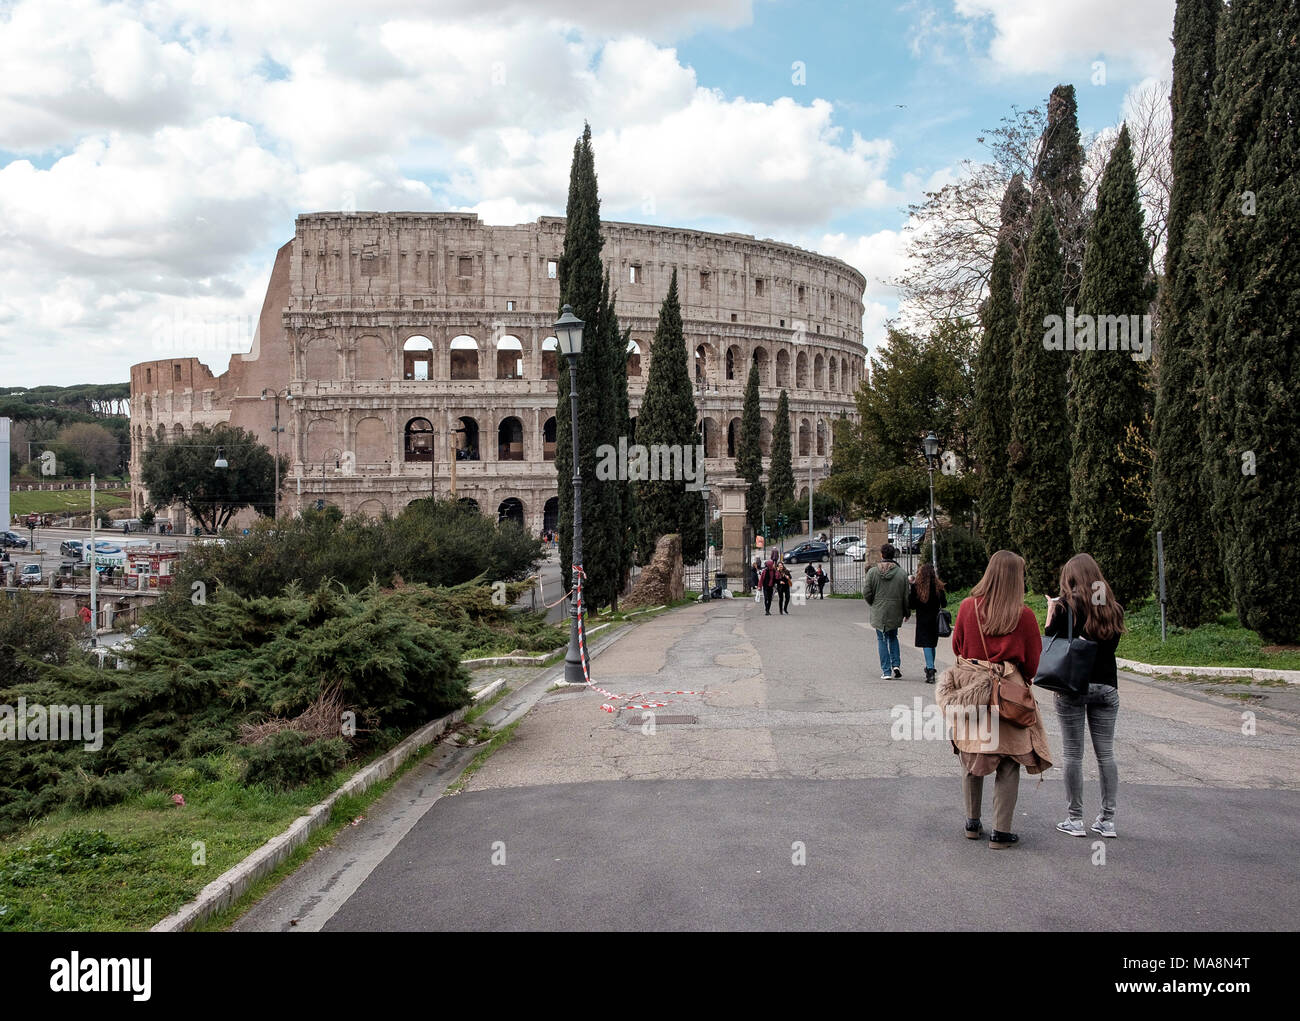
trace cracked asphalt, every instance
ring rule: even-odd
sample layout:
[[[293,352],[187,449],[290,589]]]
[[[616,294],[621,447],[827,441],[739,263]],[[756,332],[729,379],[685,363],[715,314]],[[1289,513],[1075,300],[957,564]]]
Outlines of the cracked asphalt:
[[[1122,675],[1116,747],[1121,778],[1116,840],[1070,838],[1053,829],[1066,812],[1059,767],[1041,781],[1023,775],[1016,817],[1021,845],[1003,853],[962,837],[959,767],[946,740],[903,738],[897,722],[933,703],[909,625],[902,630],[903,680],[880,680],[875,641],[860,600],[818,600],[769,618],[750,600],[698,604],[646,621],[608,642],[591,665],[594,682],[618,694],[688,689],[704,694],[649,697],[670,704],[654,710],[601,711],[605,697],[590,690],[542,694],[514,735],[454,796],[440,797],[466,756],[432,756],[375,805],[366,824],[348,831],[249,912],[235,928],[356,930],[497,929],[1059,929],[1209,931],[1293,929],[1300,904],[1294,849],[1300,836],[1300,724],[1293,691],[1259,690],[1247,705],[1208,686]],[[1095,764],[1085,758],[1085,818],[1099,808]],[[1044,700],[1046,729],[1059,766],[1060,731],[1049,701]],[[952,660],[943,640],[939,668]]]

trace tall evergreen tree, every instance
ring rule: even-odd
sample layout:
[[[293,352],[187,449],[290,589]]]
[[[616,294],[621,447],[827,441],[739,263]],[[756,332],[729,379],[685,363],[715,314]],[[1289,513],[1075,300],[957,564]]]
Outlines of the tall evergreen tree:
[[[1027,265],[1023,299],[1020,305],[1013,365],[1011,436],[1007,457],[1013,478],[1010,531],[1015,548],[1027,560],[1027,584],[1038,593],[1055,593],[1061,564],[1071,555],[1069,520],[1071,434],[1065,413],[1067,353],[1046,348],[1045,334],[1052,316],[1059,325],[1063,319],[1065,303],[1062,287],[1062,256],[1051,202],[1040,201],[1036,212]]]
[[[979,476],[979,512],[982,535],[989,554],[1012,546],[1010,528],[1012,477],[1008,463],[1008,447],[1010,443],[1013,384],[1013,364],[1016,345],[1017,308],[1014,296],[1014,258],[1011,244],[1005,240],[999,242],[993,261],[989,296],[982,313],[983,334],[975,369],[975,445]]]
[[[1006,244],[1009,250],[1012,287],[1014,300],[1018,302],[1023,283],[1029,239],[1032,228],[1032,213],[1031,196],[1021,173],[1015,173],[1006,187],[1000,207],[1000,223],[998,235],[998,245]]]
[[[761,532],[766,493],[762,478],[763,471],[761,447],[761,418],[758,369],[756,362],[751,365],[744,397],[739,444],[737,449],[736,466],[737,475],[747,481],[746,502],[747,521],[753,534],[757,535]]]
[[[790,416],[787,392],[783,389],[780,395],[773,425],[768,488],[768,502],[772,507],[785,508],[794,501],[795,482],[793,472],[790,433]]]
[[[646,389],[637,420],[637,443],[649,449],[662,446],[677,450],[684,458],[689,450],[693,467],[703,468],[695,464],[697,411],[689,375],[675,268],[661,308],[650,352],[650,366]],[[703,555],[703,511],[698,493],[687,489],[685,477],[637,481],[640,540],[637,548],[647,560],[660,536],[676,533],[682,537],[683,557],[687,562],[697,562]]]
[[[580,401],[578,426],[583,500],[584,569],[593,588],[601,588],[601,582],[591,580],[604,571],[602,542],[616,488],[597,482],[595,472],[598,446],[616,440],[610,408],[609,360],[606,354],[606,335],[601,322],[603,284],[599,200],[590,129],[588,124],[574,147],[567,206],[564,250],[557,267],[561,306],[569,303],[575,316],[584,321],[583,352],[577,361],[577,378]],[[573,521],[573,472],[569,374],[563,364],[558,374],[556,418],[556,462],[559,496],[559,541],[563,585],[571,588]]]
[[[611,374],[614,409],[613,413],[617,436],[626,436],[629,444],[635,442],[631,427],[627,369],[627,352],[630,342],[630,328],[621,332],[616,310],[616,294],[610,291],[610,273],[606,267],[604,291],[608,296],[605,302],[607,313],[606,325],[610,332],[609,350],[616,356]],[[634,483],[621,479],[618,484],[620,518],[618,534],[621,538],[617,560],[617,584],[609,601],[616,611],[618,594],[625,588],[631,567],[638,538],[637,522],[639,518],[638,504]]]
[[[586,488],[584,484],[584,557],[590,582],[588,604],[593,608],[606,605],[615,606],[625,578],[629,539],[626,528],[630,486],[626,479],[597,479],[595,483],[601,490],[601,499],[596,505],[600,516],[589,519],[586,510]],[[627,411],[626,340],[620,332],[610,287],[609,271],[605,269],[597,321],[601,336],[593,354],[605,359],[604,384],[596,393],[593,410],[602,425],[602,442],[616,449],[619,437],[627,435]]]
[[[1208,493],[1203,484],[1204,455],[1199,427],[1204,385],[1204,340],[1197,277],[1203,256],[1205,200],[1213,165],[1206,135],[1214,76],[1215,38],[1223,0],[1178,0],[1174,23],[1174,56],[1171,95],[1173,180],[1170,198],[1164,286],[1161,295],[1157,352],[1158,377],[1153,422],[1154,530],[1162,532],[1169,618],[1176,624],[1191,628],[1212,619],[1224,592],[1223,574]]]
[[[1075,92],[1073,85],[1058,85],[1051,91],[1047,106],[1047,120],[1033,180],[1047,192],[1055,211],[1062,253],[1063,293],[1066,306],[1075,306],[1082,277],[1082,264],[1087,225],[1087,219],[1083,204],[1083,167],[1085,155],[1080,139]]]
[[[1291,642],[1300,632],[1300,462],[1300,252],[1300,139],[1294,106],[1300,91],[1300,6],[1293,0],[1234,0],[1224,13],[1216,51],[1216,84],[1208,127],[1214,170],[1208,197],[1208,231],[1200,286],[1206,329],[1205,456],[1229,589],[1241,623],[1271,640]]]
[[[1095,348],[1074,354],[1075,418],[1071,464],[1071,532],[1075,549],[1093,554],[1120,603],[1127,606],[1151,594],[1150,459],[1146,442],[1149,400],[1148,367],[1129,351],[1104,349],[1099,325]],[[1143,219],[1129,133],[1125,124],[1112,150],[1099,187],[1096,210],[1089,229],[1079,310],[1101,324],[1103,317],[1122,317],[1125,323],[1141,322],[1151,299],[1145,275],[1150,254],[1143,233]],[[1149,358],[1152,338],[1144,340]]]

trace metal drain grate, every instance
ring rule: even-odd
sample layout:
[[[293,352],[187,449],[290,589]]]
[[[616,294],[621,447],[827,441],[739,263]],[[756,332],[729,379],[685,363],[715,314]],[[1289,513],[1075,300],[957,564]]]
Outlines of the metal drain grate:
[[[685,725],[698,723],[698,717],[687,715],[657,715],[653,717],[655,725]],[[628,726],[641,727],[651,718],[644,715],[639,715],[627,719]]]

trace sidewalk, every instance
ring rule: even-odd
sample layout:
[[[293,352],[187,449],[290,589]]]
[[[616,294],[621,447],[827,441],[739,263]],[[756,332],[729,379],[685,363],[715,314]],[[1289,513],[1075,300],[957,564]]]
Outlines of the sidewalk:
[[[328,929],[439,928],[772,928],[1251,929],[1293,929],[1300,896],[1294,877],[1294,848],[1300,833],[1300,731],[1295,717],[1123,676],[1117,745],[1121,779],[1116,841],[1070,838],[1053,830],[1066,811],[1060,770],[1022,781],[1016,817],[1021,846],[1001,853],[962,838],[959,768],[946,740],[893,740],[894,707],[933,702],[908,625],[902,634],[904,680],[883,681],[861,601],[825,599],[767,618],[752,601],[731,600],[683,608],[635,627],[592,662],[593,680],[615,693],[689,689],[707,694],[662,696],[651,728],[643,711],[602,712],[603,695],[588,691],[548,695],[523,719],[513,741],[488,760],[459,796],[439,800],[421,816],[323,926]],[[1098,803],[1095,766],[1085,765],[1085,816],[1090,821]],[[1049,705],[1045,722],[1059,763],[1059,730]],[[1255,711],[1257,733],[1242,735],[1242,712]],[[952,660],[944,642],[939,667]]]

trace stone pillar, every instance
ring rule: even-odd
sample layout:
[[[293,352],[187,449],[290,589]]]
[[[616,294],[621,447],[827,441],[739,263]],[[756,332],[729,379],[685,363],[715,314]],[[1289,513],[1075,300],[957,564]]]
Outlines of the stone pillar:
[[[713,482],[712,487],[719,498],[723,532],[722,569],[728,576],[728,586],[734,593],[744,590],[748,582],[745,543],[746,518],[745,509],[745,495],[749,484],[744,479],[734,478],[724,478]]]

